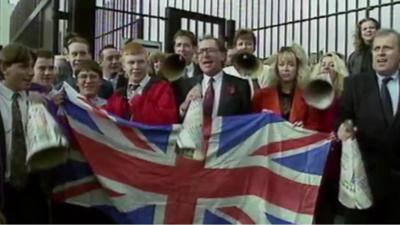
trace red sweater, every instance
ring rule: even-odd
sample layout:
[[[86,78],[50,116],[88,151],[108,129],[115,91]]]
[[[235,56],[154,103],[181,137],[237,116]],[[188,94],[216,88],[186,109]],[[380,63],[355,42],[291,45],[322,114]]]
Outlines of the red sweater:
[[[178,114],[174,94],[172,88],[168,82],[164,81],[151,79],[144,89],[142,94],[134,97],[128,102],[126,95],[126,89],[115,92],[110,98],[104,108],[109,112],[121,117],[146,124],[159,125],[178,123]]]

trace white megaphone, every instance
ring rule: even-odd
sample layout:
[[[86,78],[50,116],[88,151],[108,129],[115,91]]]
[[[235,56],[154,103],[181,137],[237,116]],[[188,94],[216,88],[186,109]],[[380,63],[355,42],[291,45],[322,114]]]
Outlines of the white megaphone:
[[[27,163],[31,171],[44,170],[53,168],[65,162],[67,158],[68,141],[62,132],[59,126],[47,110],[44,105],[37,103],[31,103],[28,110],[27,133],[26,139],[27,147]]]
[[[322,110],[326,109],[331,106],[334,100],[335,96],[335,92],[333,87],[331,78],[329,74],[320,74],[316,76],[306,85],[306,87],[304,90],[304,98],[307,104],[318,109]]]

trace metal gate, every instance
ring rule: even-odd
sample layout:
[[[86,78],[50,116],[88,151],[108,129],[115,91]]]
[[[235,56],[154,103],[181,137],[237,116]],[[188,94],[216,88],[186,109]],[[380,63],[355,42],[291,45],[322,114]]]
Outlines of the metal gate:
[[[180,29],[189,30],[191,31],[199,38],[206,34],[208,35],[212,35],[217,38],[219,38],[228,42],[232,41],[233,36],[234,34],[235,22],[231,20],[229,21],[223,18],[211,16],[206,15],[178,9],[170,7],[166,9],[167,20],[166,24],[165,37],[165,48],[166,52],[173,52],[173,46],[172,46],[174,34]]]

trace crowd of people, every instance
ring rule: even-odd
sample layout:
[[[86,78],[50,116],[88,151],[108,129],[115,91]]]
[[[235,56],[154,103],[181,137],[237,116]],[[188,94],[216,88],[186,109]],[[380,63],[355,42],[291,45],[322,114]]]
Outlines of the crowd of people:
[[[212,36],[205,36],[199,39],[190,31],[180,30],[174,35],[174,55],[160,52],[150,53],[140,44],[133,40],[120,49],[112,45],[105,45],[99,53],[99,61],[93,60],[88,41],[77,34],[71,35],[66,42],[65,55],[57,55],[47,50],[30,48],[21,44],[11,43],[2,48],[0,54],[1,75],[0,92],[0,221],[11,223],[112,223],[107,216],[96,210],[54,202],[51,197],[51,171],[32,173],[24,165],[27,147],[25,143],[28,101],[44,101],[50,113],[65,101],[65,95],[62,89],[64,81],[72,86],[90,103],[124,119],[154,125],[181,123],[193,99],[202,99],[204,118],[264,112],[274,112],[296,126],[331,134],[335,141],[329,154],[315,213],[315,223],[333,223],[336,215],[343,214],[346,223],[400,223],[399,207],[400,193],[400,137],[399,99],[400,95],[399,73],[400,59],[400,34],[392,29],[380,28],[379,22],[372,18],[365,18],[358,23],[355,35],[355,50],[346,61],[339,52],[325,52],[316,65],[310,65],[302,47],[296,44],[284,47],[264,61],[258,59],[243,64],[238,62],[254,56],[257,40],[251,30],[241,29],[237,31],[232,45],[228,49],[223,41]],[[338,201],[338,193],[340,169],[341,141],[354,137],[359,144],[373,198],[373,207],[363,210],[341,207]],[[333,89],[333,99],[324,108],[312,103],[306,99],[306,91],[309,84],[319,78],[326,79]],[[165,68],[180,61],[184,63],[183,69],[171,75]],[[355,126],[352,130],[342,124],[347,120],[351,120]],[[248,64],[256,64],[252,70],[244,69]],[[78,218],[71,218],[71,213],[82,215]],[[179,56],[175,63],[170,59],[175,55]]]

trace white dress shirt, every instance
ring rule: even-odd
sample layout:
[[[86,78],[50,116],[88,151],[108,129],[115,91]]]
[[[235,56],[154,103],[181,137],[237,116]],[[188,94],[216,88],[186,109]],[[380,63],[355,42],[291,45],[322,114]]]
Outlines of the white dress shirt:
[[[400,91],[399,84],[399,73],[397,70],[396,73],[390,76],[392,79],[387,83],[387,87],[389,91],[391,98],[393,110],[394,115],[396,115],[398,107],[399,101],[399,89]],[[384,78],[389,77],[387,76],[382,76],[378,74],[376,74],[378,79],[379,91],[381,90],[382,86],[382,82]]]
[[[3,84],[5,83],[0,83],[0,110],[3,121],[4,128],[5,132],[6,156],[6,162],[7,166],[6,171],[6,178],[9,178],[11,149],[12,131],[12,97],[14,92]],[[21,113],[22,121],[24,128],[24,133],[26,132],[26,128],[28,113],[28,106],[29,102],[28,100],[28,96],[25,91],[20,91],[18,101]]]
[[[212,77],[214,80],[213,84],[214,92],[214,99],[212,117],[213,117],[217,116],[219,107],[219,104],[221,96],[221,91],[223,75],[223,73],[222,71]],[[202,86],[202,96],[205,96],[205,94],[209,84],[209,81],[211,77],[205,74],[203,75]]]
[[[194,75],[194,64],[192,61],[190,64],[186,66],[185,70],[187,77],[188,78],[192,78]]]
[[[130,82],[128,83],[127,94],[128,99],[132,99],[134,96],[138,95],[142,95],[144,89],[150,80],[150,76],[148,75],[147,75],[140,81],[139,86],[135,91],[131,92],[129,89],[129,85],[137,85],[136,83]]]

